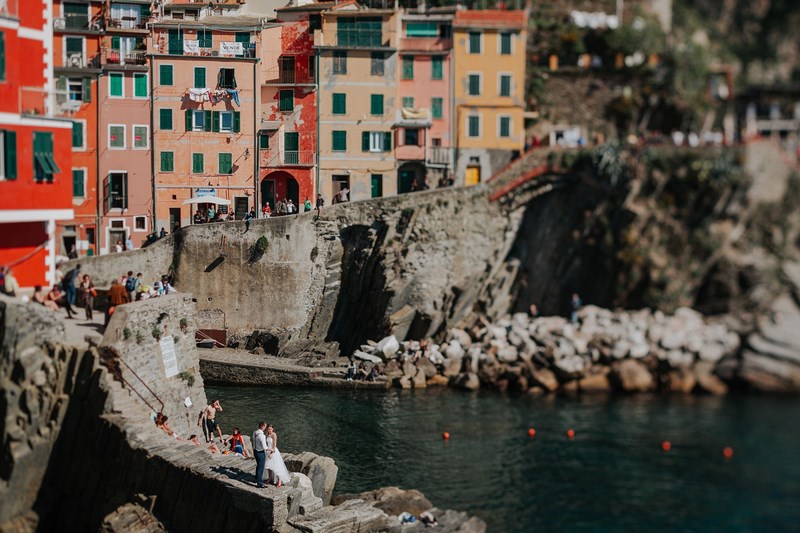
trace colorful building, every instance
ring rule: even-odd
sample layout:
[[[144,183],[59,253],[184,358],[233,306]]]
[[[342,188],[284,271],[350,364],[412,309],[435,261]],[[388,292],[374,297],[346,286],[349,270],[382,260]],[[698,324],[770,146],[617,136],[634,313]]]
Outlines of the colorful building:
[[[410,11],[402,14],[401,31],[398,48],[399,59],[398,92],[400,107],[396,121],[397,193],[410,192],[414,183],[431,187],[446,183],[453,171],[453,137],[451,115],[452,89],[451,62],[453,9],[434,12]]]
[[[232,208],[238,220],[257,204],[259,165],[259,158],[256,152],[256,126],[261,88],[256,72],[264,26],[261,19],[227,15],[215,15],[188,21],[183,13],[179,19],[165,17],[152,25],[152,37],[149,49],[153,88],[150,94],[153,120],[151,137],[154,160],[153,177],[157,228],[165,227],[169,231],[190,223],[196,214],[205,219],[209,211],[226,216]],[[231,203],[217,208],[203,203],[200,198],[213,195]]]
[[[317,87],[315,74],[316,60],[314,48],[314,30],[320,27],[321,13],[327,5],[315,3],[301,6],[290,6],[277,10],[279,25],[265,30],[261,56],[261,117],[259,125],[260,193],[260,208],[268,202],[273,210],[278,199],[291,199],[298,207],[307,196],[314,205],[317,161]]]
[[[97,229],[99,225],[97,172],[98,136],[98,79],[101,73],[101,39],[105,24],[102,2],[71,2],[64,0],[55,0],[53,7],[53,57],[60,116],[72,120],[72,167],[64,170],[72,176],[72,204],[75,214],[75,219],[57,222],[58,251],[62,255],[97,253]]]
[[[63,95],[55,90],[52,3],[45,0],[5,0],[0,15],[0,266],[11,266],[20,286],[48,285],[54,283],[57,251],[56,240],[56,223],[73,219],[71,167],[72,155],[71,149],[72,123],[55,117],[62,113]]]
[[[319,160],[319,189],[329,203],[333,195],[346,186],[350,191],[350,199],[354,200],[395,194],[397,190],[394,128],[399,110],[397,94],[397,13],[393,10],[366,9],[353,2],[343,2],[321,13],[321,29],[315,33],[315,48],[318,54]]]
[[[456,184],[473,185],[488,178],[509,162],[514,155],[524,150],[524,131],[523,116],[525,105],[525,54],[527,34],[526,25],[527,16],[525,11],[476,10],[456,12],[453,26],[454,86],[454,124],[456,144]]]

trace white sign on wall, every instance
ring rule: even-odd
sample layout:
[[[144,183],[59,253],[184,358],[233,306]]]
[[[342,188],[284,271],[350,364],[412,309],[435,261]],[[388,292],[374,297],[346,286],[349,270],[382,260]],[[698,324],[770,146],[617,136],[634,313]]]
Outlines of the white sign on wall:
[[[160,338],[160,349],[167,379],[168,378],[173,377],[179,373],[175,348],[174,338],[170,335]]]
[[[184,53],[189,54],[199,54],[200,51],[199,40],[184,40],[183,43]]]
[[[228,56],[243,55],[243,44],[240,42],[220,42],[220,56]]]

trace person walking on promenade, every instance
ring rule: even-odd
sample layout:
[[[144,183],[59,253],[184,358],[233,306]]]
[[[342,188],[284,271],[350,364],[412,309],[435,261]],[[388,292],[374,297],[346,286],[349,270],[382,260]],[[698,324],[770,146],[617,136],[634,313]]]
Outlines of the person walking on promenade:
[[[312,205],[309,197],[307,195],[303,203],[304,208],[304,212],[308,212],[312,210]]]
[[[250,229],[251,220],[255,218],[256,218],[255,211],[254,207],[253,209],[245,215],[244,220],[246,228],[244,232],[248,232]]]
[[[204,418],[207,430],[207,441],[209,442],[213,441],[215,431],[216,431],[221,442],[223,440],[221,428],[218,425],[215,419],[216,411],[223,412],[219,400],[215,400],[205,407],[198,420],[198,426]]]
[[[256,470],[255,474],[257,487],[262,489],[264,486],[263,477],[264,469],[266,462],[267,442],[264,430],[267,426],[266,422],[261,422],[258,429],[253,433],[252,440],[255,458],[256,458]]]
[[[106,311],[105,326],[107,326],[113,313],[118,305],[123,305],[128,302],[128,297],[124,286],[120,284],[118,280],[114,279],[111,283],[111,286],[108,293],[109,304]]]
[[[86,320],[91,321],[93,318],[93,306],[94,298],[96,295],[96,291],[89,275],[87,274],[83,276],[80,288],[85,311]]]
[[[76,266],[65,274],[62,283],[62,288],[65,294],[67,312],[71,319],[71,315],[77,312],[72,308],[76,303],[76,280],[79,279],[81,266],[78,263]]]
[[[319,212],[321,208],[325,206],[325,201],[321,194],[317,194],[316,204],[316,208],[318,212]]]

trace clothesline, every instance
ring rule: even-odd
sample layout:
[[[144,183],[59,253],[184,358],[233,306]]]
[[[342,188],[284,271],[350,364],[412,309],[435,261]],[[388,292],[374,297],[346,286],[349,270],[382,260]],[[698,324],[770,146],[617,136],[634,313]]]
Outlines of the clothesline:
[[[239,93],[238,89],[220,89],[198,88],[189,88],[187,91],[190,100],[198,103],[209,102],[213,105],[225,98],[231,98],[237,106],[241,107],[240,104]]]

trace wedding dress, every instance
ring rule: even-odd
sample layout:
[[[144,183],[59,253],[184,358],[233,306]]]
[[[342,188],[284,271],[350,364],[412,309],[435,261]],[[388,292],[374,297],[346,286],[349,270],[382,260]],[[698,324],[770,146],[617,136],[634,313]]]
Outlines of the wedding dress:
[[[273,472],[273,479],[277,481],[278,480],[283,483],[289,483],[291,475],[285,465],[284,461],[280,452],[276,447],[271,455],[268,450],[267,457],[265,468]],[[269,436],[267,438],[267,450],[272,449],[274,440]]]

